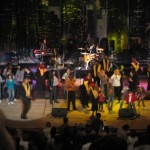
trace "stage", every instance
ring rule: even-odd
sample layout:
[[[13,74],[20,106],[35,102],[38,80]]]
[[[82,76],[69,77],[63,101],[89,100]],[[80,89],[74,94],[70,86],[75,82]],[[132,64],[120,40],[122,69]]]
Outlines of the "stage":
[[[58,90],[58,99],[59,103],[54,103],[52,106],[49,102],[49,99],[45,99],[44,97],[38,97],[38,95],[35,95],[35,99],[32,103],[31,108],[28,114],[28,119],[24,120],[20,118],[21,112],[21,105],[20,100],[15,101],[13,105],[8,105],[7,100],[8,99],[3,99],[1,104],[0,102],[0,109],[4,112],[7,119],[6,121],[6,125],[11,128],[24,128],[31,129],[39,128],[37,129],[44,128],[46,123],[47,122],[51,122],[52,126],[59,126],[62,122],[62,118],[64,117],[54,117],[52,114],[52,110],[56,108],[61,109],[66,109],[67,105],[67,101],[63,99],[63,84],[60,82]],[[132,119],[120,119],[118,114],[119,110],[120,103],[116,100],[114,102],[113,112],[109,112],[108,109],[107,104],[104,104],[104,112],[101,112],[102,116],[102,120],[104,121],[105,125],[111,126],[117,128],[121,126],[126,123],[130,125],[132,127],[130,128],[141,129],[145,129],[150,122],[150,92],[147,92],[147,97],[145,101],[146,107],[146,109],[141,108],[143,107],[137,108],[137,114],[139,114],[140,115],[136,118]],[[76,99],[77,111],[71,111],[67,112],[67,116],[69,119],[69,123],[70,125],[79,124],[83,124],[89,122],[91,117],[92,112],[90,111],[91,107],[91,103],[89,103],[89,107],[88,109],[82,108],[82,106],[80,102],[80,92],[78,87],[82,84],[83,80],[83,78],[77,78],[76,81]],[[147,79],[142,77],[140,77],[140,85],[144,86],[145,90],[147,86]],[[123,109],[127,107],[126,103],[123,107]],[[123,81],[126,82],[126,79]],[[137,107],[137,103],[136,101],[136,105]]]
[[[21,105],[20,100],[15,101],[13,105],[8,105],[6,99],[4,99],[2,103],[0,105],[0,109],[2,109],[7,119],[6,122],[6,126],[12,128],[33,129],[37,129],[44,128],[46,123],[47,122],[51,122],[52,126],[59,126],[62,122],[62,118],[64,117],[54,117],[52,114],[52,107],[55,108],[61,108],[65,109],[67,104],[66,100],[61,99],[57,100],[60,102],[52,105],[50,104],[48,99],[36,99],[32,101],[32,105],[30,110],[28,114],[28,119],[24,120],[20,118],[21,110]],[[132,119],[119,119],[119,117],[118,113],[120,104],[115,99],[113,111],[111,112],[108,111],[107,104],[104,104],[104,112],[101,112],[102,116],[102,120],[104,121],[105,125],[111,126],[115,128],[118,128],[124,124],[129,124],[131,128],[138,129],[145,129],[148,124],[150,124],[150,100],[145,100],[146,108],[146,109],[141,108],[143,107],[137,108],[137,113],[140,115],[136,118]],[[88,109],[82,108],[81,104],[79,99],[76,99],[77,109],[77,111],[71,111],[67,112],[67,116],[69,119],[69,124],[72,125],[78,124],[82,124],[86,123],[90,121],[91,113],[90,109],[91,105],[90,103],[89,106],[90,106]],[[124,107],[127,107],[125,103]]]

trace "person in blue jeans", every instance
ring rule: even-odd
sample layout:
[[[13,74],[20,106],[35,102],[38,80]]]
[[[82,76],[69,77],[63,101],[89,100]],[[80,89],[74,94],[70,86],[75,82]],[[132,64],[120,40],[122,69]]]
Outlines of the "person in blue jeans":
[[[50,104],[53,104],[53,102],[56,103],[60,103],[57,101],[58,89],[58,79],[55,74],[55,72],[53,69],[50,73],[48,82],[50,93]]]
[[[14,83],[15,83],[13,78],[11,74],[9,74],[8,77],[8,79],[6,79],[6,83],[8,95],[8,105],[13,104],[15,104],[13,102],[15,94],[15,88]]]
[[[122,100],[120,104],[120,109],[123,107],[125,98],[126,98],[127,93],[128,95],[129,89],[128,84],[125,84],[123,88],[122,89],[121,94],[122,92]]]
[[[111,79],[108,83],[107,87],[108,95],[108,110],[111,111],[112,111],[114,99],[114,94],[115,96],[114,90],[114,86],[112,84]]]

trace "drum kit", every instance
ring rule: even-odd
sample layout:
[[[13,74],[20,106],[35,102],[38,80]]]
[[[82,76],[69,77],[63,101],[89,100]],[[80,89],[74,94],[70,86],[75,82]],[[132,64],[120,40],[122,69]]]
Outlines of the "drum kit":
[[[89,53],[88,50],[84,50],[86,49],[81,47],[77,49],[81,51],[81,55],[83,56],[83,60],[85,64],[86,69],[87,68],[91,66],[91,64],[95,61],[93,60],[98,60],[98,61],[102,59],[103,55],[103,53],[104,49],[100,48],[96,48],[96,53]]]

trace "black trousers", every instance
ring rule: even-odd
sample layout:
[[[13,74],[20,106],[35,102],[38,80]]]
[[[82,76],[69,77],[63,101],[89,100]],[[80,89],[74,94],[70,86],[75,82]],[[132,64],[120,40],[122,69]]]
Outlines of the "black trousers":
[[[27,98],[22,98],[23,108],[21,116],[24,118],[25,118],[31,106],[31,100]]]
[[[95,76],[94,79],[94,83],[98,83],[97,84],[100,88],[100,78],[97,76]]]
[[[73,109],[75,110],[76,108],[75,99],[75,95],[76,95],[75,91],[68,91],[68,104],[67,109],[70,110],[70,103],[72,102]]]
[[[119,102],[120,102],[121,98],[121,86],[115,86],[114,89],[115,96],[117,97]]]

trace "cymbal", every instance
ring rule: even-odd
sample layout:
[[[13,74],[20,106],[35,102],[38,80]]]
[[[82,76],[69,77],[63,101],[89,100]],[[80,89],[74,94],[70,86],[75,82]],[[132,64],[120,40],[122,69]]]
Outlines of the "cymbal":
[[[89,54],[90,53],[82,52],[84,53],[80,53],[84,55]]]
[[[97,50],[101,51],[105,50],[102,48],[97,48]]]
[[[83,47],[77,49],[81,50],[85,50],[85,48],[81,48]]]
[[[99,51],[96,53],[100,54],[98,53],[103,53],[103,51]]]
[[[92,53],[94,54],[89,54],[92,55],[96,55],[96,53]]]

